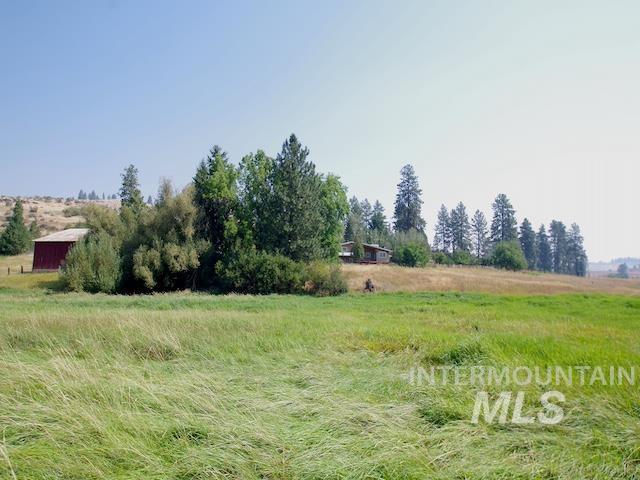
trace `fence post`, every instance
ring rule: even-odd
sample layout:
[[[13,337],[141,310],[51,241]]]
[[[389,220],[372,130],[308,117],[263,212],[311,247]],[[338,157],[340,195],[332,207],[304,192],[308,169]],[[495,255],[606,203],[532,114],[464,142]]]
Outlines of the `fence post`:
[[[22,274],[24,273],[24,269],[22,265],[21,265],[20,269],[20,273]]]
[[[10,273],[10,267],[7,267],[7,272],[8,272],[7,274],[9,277]]]

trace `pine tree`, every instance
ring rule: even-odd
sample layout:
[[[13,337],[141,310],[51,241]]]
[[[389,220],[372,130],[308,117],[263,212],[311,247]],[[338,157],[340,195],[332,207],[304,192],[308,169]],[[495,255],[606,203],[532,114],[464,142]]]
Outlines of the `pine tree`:
[[[494,244],[503,241],[509,241],[517,239],[517,224],[515,216],[515,211],[508,197],[504,194],[499,194],[492,205],[493,213],[493,217],[491,227],[491,240]]]
[[[434,250],[446,253],[449,253],[451,245],[451,225],[449,212],[444,204],[442,204],[438,213],[433,244],[434,246]]]
[[[471,222],[471,232],[473,245],[474,255],[479,259],[484,257],[486,253],[488,229],[487,228],[487,221],[485,215],[480,210],[476,210]]]
[[[567,240],[566,227],[562,221],[552,220],[549,229],[549,236],[553,262],[553,273],[568,273],[567,256]]]
[[[130,208],[135,213],[139,213],[144,206],[144,201],[139,187],[138,176],[138,169],[133,165],[129,165],[121,176],[122,176],[122,184],[120,190],[121,204]]]
[[[549,272],[553,270],[553,258],[550,244],[544,224],[542,224],[539,229],[538,233],[536,235],[536,250],[537,254],[536,263],[536,269],[545,272]]]
[[[369,225],[370,230],[381,233],[387,233],[388,227],[386,217],[384,212],[384,208],[380,202],[376,200],[373,207],[371,218]]]
[[[25,252],[29,250],[31,237],[28,230],[24,224],[24,212],[21,200],[17,199],[13,208],[12,214],[5,229],[0,235],[0,254],[7,255],[17,255]]]
[[[354,195],[349,201],[349,211],[346,222],[344,236],[344,241],[355,241],[356,237],[363,241],[365,235],[366,227],[363,218],[362,205]]]
[[[581,234],[580,227],[575,223],[573,223],[568,234],[567,245],[567,269],[568,273],[579,276],[586,276],[588,263],[587,255],[584,249],[584,240]]]
[[[536,268],[536,259],[537,255],[536,250],[536,235],[529,220],[525,217],[520,227],[520,235],[519,239],[526,260],[528,265],[528,268],[532,270]]]
[[[149,205],[153,205],[153,200],[150,194],[147,199],[147,202],[145,202]]]
[[[394,227],[396,231],[405,232],[411,230],[423,231],[425,227],[425,222],[421,217],[421,208],[423,202],[421,198],[422,192],[414,169],[412,165],[408,164],[401,168],[401,179],[398,185],[398,191],[396,196],[394,213],[395,221]]]
[[[368,230],[370,229],[371,219],[373,214],[373,210],[371,205],[369,201],[365,198],[361,203],[362,218],[365,226]]]
[[[470,233],[470,226],[468,216],[466,212],[466,208],[462,202],[459,202],[455,209],[452,210],[450,214],[450,221],[451,243],[453,252],[469,252],[471,248]]]

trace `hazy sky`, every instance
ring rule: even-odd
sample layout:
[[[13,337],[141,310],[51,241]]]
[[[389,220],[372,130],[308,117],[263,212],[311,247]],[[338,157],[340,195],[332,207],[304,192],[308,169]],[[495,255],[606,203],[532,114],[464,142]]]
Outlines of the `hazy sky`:
[[[0,194],[75,196],[80,188],[109,193],[117,191],[120,171],[131,162],[140,168],[144,194],[155,193],[159,178],[167,175],[181,187],[189,181],[199,161],[213,144],[220,144],[234,161],[261,147],[275,156],[286,136],[294,131],[309,148],[319,171],[337,173],[349,188],[349,194],[381,200],[391,215],[400,166],[412,162],[420,178],[430,237],[439,205],[464,202],[471,214],[478,207],[489,216],[492,199],[502,191],[512,199],[519,221],[526,216],[537,226],[554,218],[582,225],[590,260],[640,254],[640,232],[638,190],[640,167],[640,1],[395,2],[353,1],[161,2],[157,1],[23,2],[0,0]]]

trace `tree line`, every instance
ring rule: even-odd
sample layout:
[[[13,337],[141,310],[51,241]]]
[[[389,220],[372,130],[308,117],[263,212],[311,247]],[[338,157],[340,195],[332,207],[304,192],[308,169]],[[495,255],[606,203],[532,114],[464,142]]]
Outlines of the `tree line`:
[[[526,269],[582,276],[586,275],[588,262],[580,227],[574,223],[568,228],[562,221],[552,220],[548,229],[542,225],[535,231],[526,217],[518,227],[515,209],[506,194],[498,194],[492,205],[492,219],[490,225],[483,212],[478,210],[470,217],[464,204],[460,202],[451,211],[443,204],[438,211],[431,248],[424,233],[426,223],[421,216],[422,193],[415,171],[411,165],[402,167],[394,208],[394,221],[392,226],[387,221],[382,204],[376,200],[372,206],[368,199],[360,201],[354,196],[349,201],[350,207],[345,226],[344,241],[354,241],[354,257],[356,261],[361,254],[359,245],[366,243],[377,243],[383,246],[401,250],[399,255],[394,251],[394,260],[402,264],[412,265],[404,260],[407,246],[422,251],[421,264],[430,256],[435,263],[450,264],[475,264],[490,265],[517,270]],[[411,237],[407,243],[407,234]]]
[[[169,180],[162,180],[154,205],[144,202],[139,185],[137,168],[131,164],[123,174],[120,192],[121,208],[119,213],[93,203],[84,207],[86,222],[92,233],[74,247],[67,258],[62,276],[68,288],[73,290],[134,292],[163,291],[186,288],[257,293],[299,293],[330,294],[345,291],[346,286],[337,267],[337,258],[343,231],[343,222],[348,210],[346,188],[336,175],[318,173],[314,163],[308,159],[309,150],[292,134],[283,144],[281,152],[273,159],[261,150],[244,156],[236,167],[222,148],[215,145],[197,167],[190,185],[177,193]]]

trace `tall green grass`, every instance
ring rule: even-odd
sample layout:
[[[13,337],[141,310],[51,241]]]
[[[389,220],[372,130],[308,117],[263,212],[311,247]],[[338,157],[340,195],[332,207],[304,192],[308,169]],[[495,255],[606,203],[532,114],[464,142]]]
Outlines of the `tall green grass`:
[[[335,298],[223,296],[180,294],[129,297],[0,290],[0,478],[51,479],[222,479],[455,478],[626,479],[640,476],[640,395],[638,387],[559,387],[567,396],[565,421],[555,426],[470,423],[477,386],[410,385],[406,377],[410,367],[436,365],[631,365],[640,366],[640,298],[574,295],[528,297],[454,294],[405,294],[349,295]],[[531,385],[531,409],[542,390]]]

